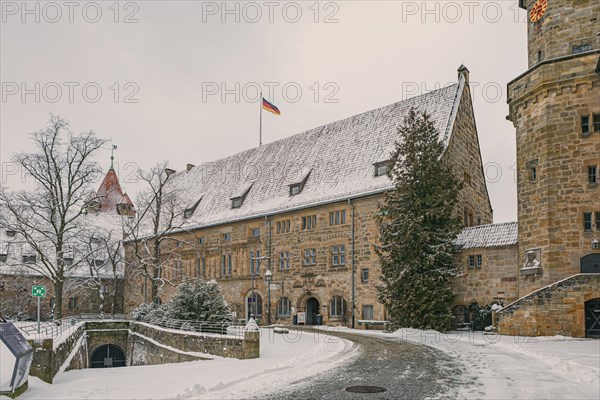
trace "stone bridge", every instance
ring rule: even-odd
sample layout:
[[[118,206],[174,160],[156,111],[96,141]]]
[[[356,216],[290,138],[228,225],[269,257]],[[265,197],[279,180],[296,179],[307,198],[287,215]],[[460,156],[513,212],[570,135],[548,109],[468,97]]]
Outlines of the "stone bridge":
[[[220,334],[203,333],[164,328],[142,322],[107,320],[84,322],[66,338],[57,343],[52,339],[46,339],[41,341],[29,340],[35,352],[30,374],[50,383],[58,372],[85,368],[147,365],[205,360],[209,362],[213,355],[243,359],[259,358],[259,344],[260,332],[237,327],[234,333]]]

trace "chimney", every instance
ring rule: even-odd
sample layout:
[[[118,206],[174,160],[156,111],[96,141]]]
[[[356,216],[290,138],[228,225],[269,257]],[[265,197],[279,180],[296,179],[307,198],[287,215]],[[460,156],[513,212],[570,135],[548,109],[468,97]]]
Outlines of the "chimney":
[[[167,176],[169,176],[173,175],[176,171],[170,168],[165,168],[164,171],[165,172]]]
[[[458,68],[458,77],[460,81],[461,76],[464,77],[465,81],[465,82],[468,86],[469,82],[469,71],[466,66],[462,65]]]
[[[193,168],[196,166],[193,164],[188,163],[186,167],[187,172],[188,172]]]

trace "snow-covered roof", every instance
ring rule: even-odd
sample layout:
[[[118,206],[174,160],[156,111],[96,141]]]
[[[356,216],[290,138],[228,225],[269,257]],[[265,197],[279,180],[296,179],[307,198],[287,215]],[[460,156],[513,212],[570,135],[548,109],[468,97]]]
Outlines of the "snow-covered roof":
[[[42,264],[37,257],[37,253],[33,251],[28,243],[17,233],[13,236],[9,236],[6,227],[0,227],[0,255],[6,255],[6,260],[0,261],[0,274],[13,275],[41,276],[45,270]],[[83,237],[89,238],[93,234],[115,243],[123,238],[123,217],[111,211],[91,213],[81,217],[79,224],[82,228],[80,232]],[[73,257],[75,262],[73,266],[65,268],[65,277],[90,277],[90,267],[84,262],[80,262],[84,250],[77,250],[81,243],[66,242],[65,257]],[[107,262],[104,266],[97,268],[95,272],[100,278],[113,278],[112,266]],[[36,255],[36,262],[29,264],[23,263],[22,255]],[[117,266],[117,276],[123,276],[124,268],[122,264]],[[98,259],[104,259],[104,252],[98,252]],[[47,244],[51,255],[52,243]],[[56,259],[50,255],[49,260]],[[123,248],[119,250],[123,254]]]
[[[516,245],[518,242],[518,222],[507,222],[506,223],[502,223],[483,225],[464,228],[457,238],[456,243],[466,249],[473,248],[498,247],[503,246]]]
[[[442,138],[451,131],[464,84],[462,76],[459,83],[306,131],[278,141],[255,148],[212,162],[208,162],[176,173],[170,177],[170,187],[180,193],[182,206],[192,205],[202,199],[193,213],[183,224],[184,229],[197,228],[304,208],[322,203],[338,201],[384,191],[393,187],[388,176],[374,176],[374,164],[389,159],[395,143],[399,138],[397,129],[411,108],[428,113]],[[232,208],[231,198],[242,193],[251,186],[240,207]],[[307,171],[311,171],[300,193],[292,196],[290,192],[290,185],[301,183],[307,175]]]

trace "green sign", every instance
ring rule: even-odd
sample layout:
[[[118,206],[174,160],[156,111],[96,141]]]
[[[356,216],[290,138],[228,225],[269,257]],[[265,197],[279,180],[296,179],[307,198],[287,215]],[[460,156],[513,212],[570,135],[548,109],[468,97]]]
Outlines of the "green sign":
[[[32,296],[37,297],[44,297],[46,294],[46,287],[44,286],[32,286]]]

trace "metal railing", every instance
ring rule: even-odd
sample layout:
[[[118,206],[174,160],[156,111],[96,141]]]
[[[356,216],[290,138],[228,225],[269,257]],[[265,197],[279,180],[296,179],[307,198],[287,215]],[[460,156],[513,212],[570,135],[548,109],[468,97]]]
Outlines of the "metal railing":
[[[19,329],[26,339],[40,340],[41,339],[56,339],[64,334],[71,335],[78,327],[79,319],[74,317],[70,317],[59,320],[40,322],[38,332],[38,326],[37,322],[10,321]]]
[[[194,321],[164,318],[156,318],[142,318],[137,320],[137,321],[165,328],[198,333],[203,333],[234,336],[243,338],[245,325],[232,322],[220,322]]]

